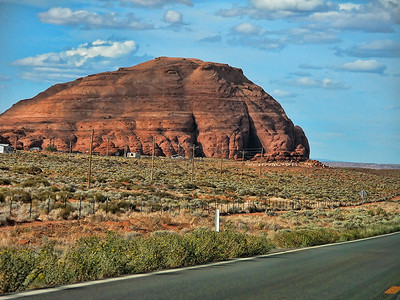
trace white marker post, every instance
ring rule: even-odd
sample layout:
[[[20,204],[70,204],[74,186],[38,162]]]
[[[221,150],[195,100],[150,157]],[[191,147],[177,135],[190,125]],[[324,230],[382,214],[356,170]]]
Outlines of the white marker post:
[[[220,215],[219,210],[220,209],[216,209],[215,212],[215,231],[218,232],[219,232],[219,220],[220,222],[219,217],[219,213]]]
[[[362,206],[364,203],[364,199],[367,195],[367,194],[365,190],[363,190],[359,193],[362,199]]]

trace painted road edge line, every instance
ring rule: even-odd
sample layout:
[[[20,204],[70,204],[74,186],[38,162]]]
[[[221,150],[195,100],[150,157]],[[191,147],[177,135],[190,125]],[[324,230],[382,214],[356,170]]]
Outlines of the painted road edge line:
[[[400,231],[381,235],[354,240],[335,243],[314,246],[289,250],[285,250],[278,252],[261,255],[250,257],[233,259],[229,260],[200,265],[185,267],[181,268],[161,270],[148,273],[128,275],[124,276],[85,282],[49,288],[28,291],[0,296],[0,300],[11,299],[15,299],[60,291],[64,290],[73,289],[94,285],[126,280],[145,277],[156,275],[180,272],[187,270],[198,269],[244,261],[250,261],[259,258],[263,258],[281,255],[291,253],[315,249],[319,248],[328,247],[351,243],[360,242],[368,240],[380,238],[397,234],[400,234]]]

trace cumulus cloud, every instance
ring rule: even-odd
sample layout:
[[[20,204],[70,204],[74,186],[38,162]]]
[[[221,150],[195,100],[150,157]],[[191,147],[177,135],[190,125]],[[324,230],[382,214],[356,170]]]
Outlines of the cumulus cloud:
[[[277,51],[281,51],[286,45],[281,41],[283,40],[272,38],[258,38],[260,37],[255,38],[252,36],[245,36],[243,35],[238,38],[234,37],[228,40],[229,43],[235,45],[241,45],[243,46],[257,48],[261,50],[276,52]]]
[[[345,55],[364,58],[371,57],[400,57],[400,43],[392,40],[373,40],[375,41],[366,42],[356,45],[350,48],[344,49],[336,49],[335,54],[339,56]]]
[[[60,52],[53,52],[41,54],[16,60],[12,64],[23,68],[22,75],[25,79],[31,80],[43,78],[47,80],[54,80],[54,78],[67,79],[76,78],[93,70],[104,68],[110,65],[112,61],[133,53],[137,50],[137,46],[134,41],[130,40],[123,42],[97,40],[91,43],[84,43],[75,48]]]
[[[226,17],[231,17],[248,15],[253,18],[260,19],[276,19],[309,14],[316,11],[325,11],[330,6],[330,2],[327,3],[323,0],[250,0],[248,6],[241,7],[235,6],[229,9],[220,9],[217,14]]]
[[[179,4],[183,4],[189,6],[193,6],[193,4],[191,0],[122,0],[121,3],[132,4],[138,6],[146,7],[151,8],[162,7],[166,5],[175,3]]]
[[[324,5],[324,0],[250,0],[250,5],[257,9],[269,11],[288,11],[292,12],[301,11],[314,11]]]
[[[242,23],[238,25],[237,25],[232,28],[235,33],[247,35],[264,35],[266,32],[266,30],[260,26],[249,23]]]
[[[277,80],[271,80],[271,83],[283,85],[294,86],[296,86],[308,88],[320,88],[332,90],[340,90],[349,89],[350,87],[342,82],[331,79],[330,78],[318,79],[310,77],[302,77],[300,78],[291,79]]]
[[[337,4],[333,1],[319,0],[250,0],[248,6],[241,6],[233,5],[231,8],[218,10],[217,14],[224,17],[248,16],[254,19],[273,19],[301,17],[303,21],[311,23],[316,28],[323,29],[354,30],[368,32],[393,32],[393,24],[400,24],[400,0],[372,0],[365,4],[343,3]]]
[[[176,11],[172,10],[168,10],[164,15],[164,21],[171,24],[181,24],[183,23],[182,14]]]
[[[54,7],[47,11],[38,14],[39,19],[44,23],[57,25],[76,26],[81,26],[88,29],[109,28],[113,28],[137,30],[153,29],[153,24],[142,22],[132,14],[128,14],[125,16],[115,13],[100,14],[96,12],[92,12],[85,10],[71,10],[70,8]]]
[[[350,3],[340,4],[334,9],[323,12],[315,12],[309,16],[309,21],[324,24],[326,28],[331,28],[349,30],[354,30],[368,32],[393,32],[393,24],[400,24],[400,0],[375,0],[365,4],[356,4]]]
[[[316,30],[304,27],[299,27],[276,31],[267,32],[264,28],[248,23],[243,23],[232,28],[233,37],[230,41],[231,43],[238,44],[248,47],[252,47],[264,50],[279,51],[290,45],[319,44],[330,44],[337,43],[341,41],[336,35],[336,33],[330,30]]]
[[[386,68],[387,67],[383,64],[382,64],[375,60],[364,60],[358,59],[357,61],[345,63],[337,68],[340,70],[355,72],[376,73],[382,74]]]
[[[275,97],[280,98],[294,98],[298,96],[297,94],[287,91],[279,89],[275,89],[271,94]]]
[[[330,44],[337,43],[341,41],[341,39],[337,37],[336,32],[328,29],[324,30],[313,29],[305,27],[296,27],[282,32],[282,35],[284,35],[283,41],[286,43],[295,44]]]
[[[384,11],[379,11],[375,12],[371,11],[356,12],[350,11],[332,11],[328,12],[319,12],[315,13],[309,17],[309,21],[319,23],[326,26],[326,27],[344,30],[351,30],[369,32],[392,32],[393,29],[390,23],[390,18],[388,13]]]

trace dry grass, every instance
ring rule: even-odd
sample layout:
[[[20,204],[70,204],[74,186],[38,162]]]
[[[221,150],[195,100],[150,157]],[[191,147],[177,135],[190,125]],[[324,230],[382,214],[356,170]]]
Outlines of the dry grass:
[[[164,230],[184,233],[199,227],[214,228],[214,215],[196,216],[185,211],[178,213],[159,212],[149,213],[129,212],[120,216],[100,211],[95,214],[81,220],[56,220],[57,211],[53,211],[49,214],[40,215],[40,221],[20,223],[0,227],[0,248],[19,245],[26,245],[39,246],[49,242],[54,242],[56,246],[61,247],[73,244],[78,239],[93,235],[105,236],[108,231],[113,231],[127,236],[138,235],[148,235],[153,232]],[[400,204],[396,201],[386,201],[355,207],[338,209],[334,210],[316,210],[269,213],[240,214],[225,216],[221,216],[221,227],[251,233],[264,233],[272,238],[276,232],[289,229],[294,230],[300,228],[325,227],[336,227],[340,222],[347,226],[355,219],[359,219],[363,222],[368,222],[374,214],[377,220],[392,220],[400,215]]]

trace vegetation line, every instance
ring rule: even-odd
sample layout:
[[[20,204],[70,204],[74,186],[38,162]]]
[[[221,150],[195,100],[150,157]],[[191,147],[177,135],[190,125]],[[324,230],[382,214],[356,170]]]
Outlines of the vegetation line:
[[[146,237],[141,236],[128,239],[110,231],[105,238],[94,236],[78,240],[74,245],[64,250],[60,250],[49,244],[37,249],[27,248],[12,248],[0,250],[0,292],[7,293],[36,288],[49,287],[131,274],[135,274],[159,270],[198,265],[208,263],[243,257],[257,256],[269,253],[274,247],[287,248],[300,248],[353,240],[400,231],[400,223],[390,223],[383,225],[353,230],[338,231],[333,229],[297,230],[277,233],[271,242],[265,235],[251,235],[228,230],[218,233],[206,228],[199,228],[182,236],[171,232],[158,232]]]

